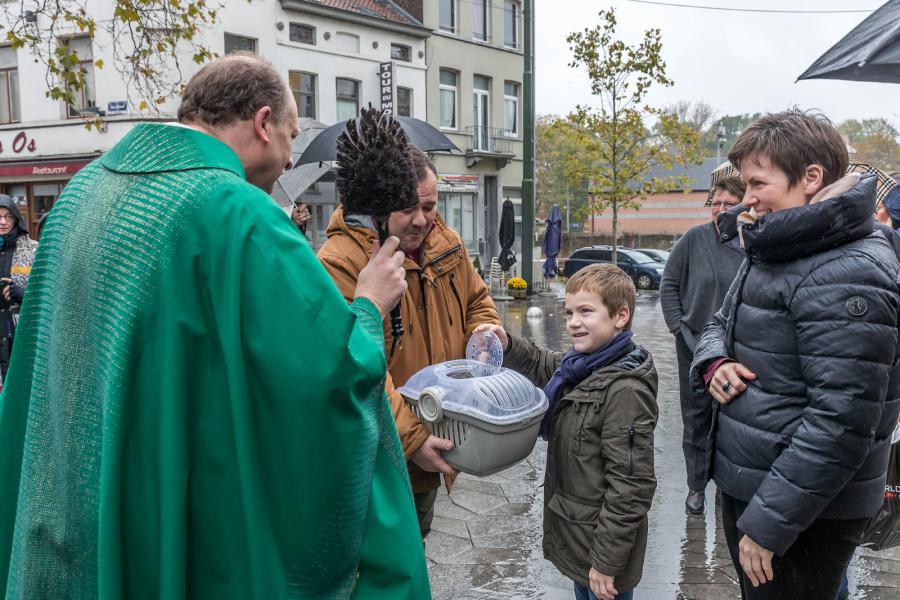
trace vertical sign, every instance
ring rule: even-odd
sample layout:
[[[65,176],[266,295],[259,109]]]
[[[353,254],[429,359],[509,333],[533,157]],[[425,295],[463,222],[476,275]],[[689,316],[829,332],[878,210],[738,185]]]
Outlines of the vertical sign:
[[[394,66],[393,61],[379,64],[380,92],[380,96],[381,100],[380,105],[382,110],[390,115],[395,113],[394,104]]]

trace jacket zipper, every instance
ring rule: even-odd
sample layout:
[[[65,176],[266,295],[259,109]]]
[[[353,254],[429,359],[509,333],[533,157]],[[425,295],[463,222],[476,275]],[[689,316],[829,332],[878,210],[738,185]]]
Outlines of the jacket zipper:
[[[634,475],[634,446],[635,430],[634,425],[631,425],[629,429],[628,438],[628,444],[629,476]]]
[[[462,247],[459,245],[457,245],[439,255],[430,261],[424,266],[429,266],[433,265],[441,260],[454,253],[459,251]]]
[[[450,287],[453,294],[456,300],[460,310],[460,314],[464,316],[463,306],[462,301],[457,289],[454,281],[455,277],[453,273],[451,273],[449,279]],[[453,326],[452,315],[450,318],[450,325]]]

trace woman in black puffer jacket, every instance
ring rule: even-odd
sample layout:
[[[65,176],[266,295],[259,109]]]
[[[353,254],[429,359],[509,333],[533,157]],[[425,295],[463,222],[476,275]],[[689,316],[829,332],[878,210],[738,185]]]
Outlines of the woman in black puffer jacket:
[[[897,363],[900,263],[883,233],[873,229],[875,178],[853,174],[823,189],[808,184],[806,204],[779,205],[767,188],[772,182],[750,183],[747,195],[758,194],[774,212],[745,220],[740,234],[747,257],[713,322],[706,327],[697,348],[690,378],[695,394],[718,399],[708,470],[722,493],[723,524],[746,598],[834,598],[842,571],[867,521],[882,504],[890,438],[900,410],[900,370]],[[800,112],[773,115],[754,132],[763,142],[780,135],[780,144],[799,121],[802,135],[823,126]],[[843,173],[847,155],[842,165],[803,156],[806,171]],[[819,151],[814,142],[797,146],[812,155]],[[838,149],[844,148],[837,133],[827,133]],[[775,571],[773,577],[759,566],[769,561]],[[748,163],[765,152],[758,150],[744,161]]]

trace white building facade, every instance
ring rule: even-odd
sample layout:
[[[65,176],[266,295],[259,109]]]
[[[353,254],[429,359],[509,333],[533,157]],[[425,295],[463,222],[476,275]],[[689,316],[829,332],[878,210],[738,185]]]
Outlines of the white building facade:
[[[355,1],[351,11],[346,0],[254,0],[250,2],[227,2],[214,29],[207,30],[205,44],[218,54],[241,49],[251,50],[271,61],[290,84],[302,116],[329,124],[354,116],[362,106],[382,106],[381,65],[389,64],[393,69],[393,100],[395,113],[426,118],[426,79],[425,40],[431,33],[395,3]],[[72,107],[46,97],[46,69],[25,50],[0,47],[0,192],[13,195],[32,229],[51,207],[65,184],[79,169],[111,147],[138,122],[149,120],[173,120],[180,100],[174,96],[158,107],[159,112],[141,111],[130,101],[126,85],[114,67],[110,44],[99,29],[94,41],[72,31],[62,35],[88,72],[87,85]],[[332,184],[321,184],[302,195],[313,207],[313,224],[308,232],[316,246],[324,240],[325,228],[336,201]],[[89,12],[98,22],[112,18],[113,2],[97,0],[88,3]],[[184,81],[200,68],[188,57],[182,63]],[[84,114],[99,116],[99,127],[86,128]]]

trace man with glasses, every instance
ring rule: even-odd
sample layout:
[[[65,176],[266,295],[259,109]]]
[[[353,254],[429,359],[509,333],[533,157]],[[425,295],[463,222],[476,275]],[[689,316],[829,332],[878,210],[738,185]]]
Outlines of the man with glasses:
[[[685,508],[689,514],[700,515],[705,511],[706,461],[706,449],[712,414],[712,405],[708,403],[698,404],[692,398],[688,379],[695,346],[705,326],[722,304],[725,295],[744,258],[735,231],[720,231],[717,219],[719,215],[739,205],[746,189],[737,172],[729,163],[713,172],[719,177],[710,190],[708,201],[712,208],[710,222],[691,228],[675,245],[666,264],[660,287],[660,299],[667,326],[675,336],[683,426],[683,450],[686,462],[688,491]]]

